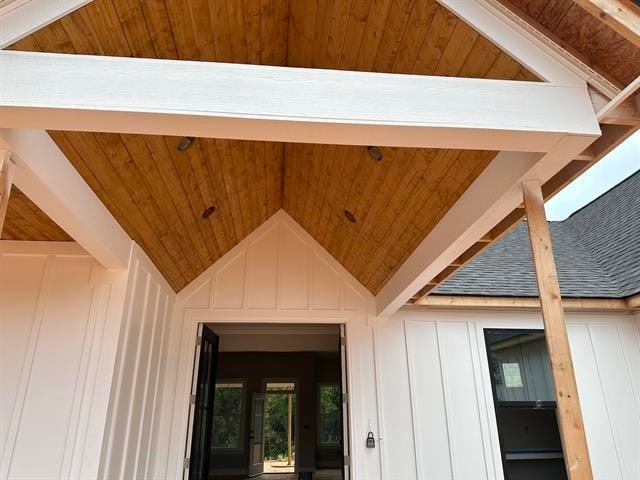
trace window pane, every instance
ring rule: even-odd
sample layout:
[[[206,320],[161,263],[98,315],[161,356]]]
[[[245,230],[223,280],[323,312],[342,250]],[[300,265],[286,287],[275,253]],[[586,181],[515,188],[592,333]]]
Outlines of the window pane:
[[[216,383],[216,389],[214,407],[212,438],[212,447],[219,449],[240,449],[241,443],[243,395],[244,385],[241,383]]]
[[[488,330],[486,334],[489,352],[490,366],[498,401],[554,401],[555,397],[544,333],[527,331],[507,330]]]
[[[339,444],[341,436],[341,413],[340,390],[339,385],[335,384],[329,385],[320,385],[320,444]]]

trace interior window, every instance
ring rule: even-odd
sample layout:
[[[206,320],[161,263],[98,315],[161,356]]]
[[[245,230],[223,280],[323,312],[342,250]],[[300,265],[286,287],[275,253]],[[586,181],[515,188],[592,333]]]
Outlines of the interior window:
[[[496,412],[505,476],[509,480],[524,480],[544,478],[565,479],[566,475],[556,414],[555,396],[544,332],[539,330],[501,329],[486,329],[485,334]]]
[[[214,407],[212,437],[212,448],[217,449],[230,449],[239,450],[242,446],[242,430],[244,394],[245,387],[243,382],[229,382],[221,381],[216,383],[216,389]]]
[[[330,384],[321,384],[319,387],[319,440],[320,445],[335,445],[339,444],[341,435],[341,417],[340,386],[336,383]]]

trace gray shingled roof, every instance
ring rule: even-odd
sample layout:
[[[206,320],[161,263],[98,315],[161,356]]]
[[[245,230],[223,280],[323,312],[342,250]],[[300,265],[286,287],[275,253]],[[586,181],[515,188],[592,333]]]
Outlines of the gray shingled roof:
[[[640,292],[640,170],[562,222],[550,222],[551,235],[562,296],[577,298],[624,298]],[[433,292],[437,294],[450,295],[500,296],[536,297],[538,293],[535,279],[526,223],[522,222],[511,231],[458,271]]]

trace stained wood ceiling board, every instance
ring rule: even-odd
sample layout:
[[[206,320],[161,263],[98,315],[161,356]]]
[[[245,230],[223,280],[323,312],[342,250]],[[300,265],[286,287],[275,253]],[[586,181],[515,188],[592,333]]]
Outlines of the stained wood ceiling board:
[[[627,85],[640,75],[640,48],[610,28],[603,22],[586,11],[573,0],[499,0],[507,6],[515,6],[523,15],[525,21],[530,17],[533,21],[531,25],[543,31],[549,31],[576,52],[584,61],[616,83],[621,88]]]
[[[11,190],[6,217],[2,231],[1,240],[39,241],[57,241],[70,242],[74,240],[53,221],[14,185]]]

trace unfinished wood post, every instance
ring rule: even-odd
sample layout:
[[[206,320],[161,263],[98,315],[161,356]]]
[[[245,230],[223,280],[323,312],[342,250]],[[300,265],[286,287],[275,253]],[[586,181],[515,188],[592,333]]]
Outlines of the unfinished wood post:
[[[13,163],[10,159],[10,152],[3,148],[0,152],[0,238],[2,232],[7,209],[8,207],[8,202],[13,181],[15,167]]]
[[[540,182],[536,180],[522,182],[523,192],[527,222],[543,317],[546,340],[556,395],[559,428],[564,454],[564,459],[569,480],[592,480],[593,477],[573,366],[551,242],[550,233],[544,209],[544,204]]]
[[[287,443],[288,457],[288,461],[287,465],[290,466],[292,465],[292,395],[290,392],[288,395],[288,411],[287,434]]]

